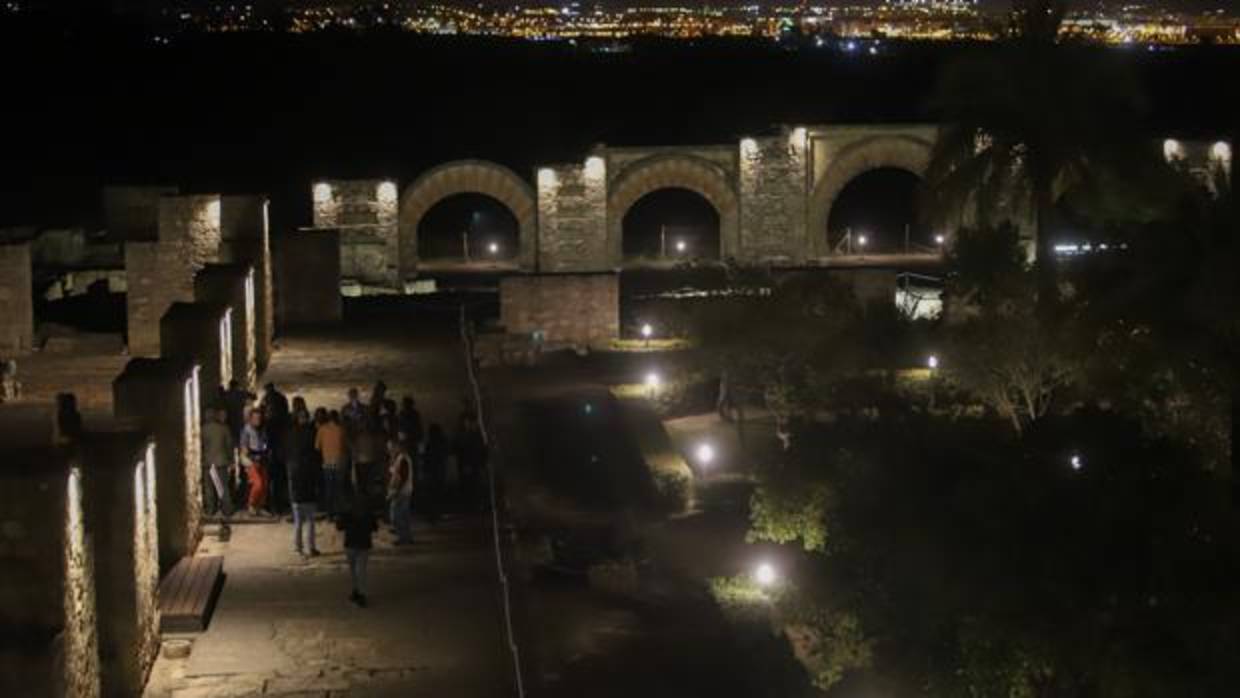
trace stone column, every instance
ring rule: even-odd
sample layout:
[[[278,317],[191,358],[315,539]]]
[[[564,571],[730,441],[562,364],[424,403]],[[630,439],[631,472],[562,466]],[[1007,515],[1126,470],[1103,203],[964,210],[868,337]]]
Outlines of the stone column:
[[[338,230],[300,230],[277,239],[278,315],[281,327],[338,323],[342,318],[342,303],[340,289],[340,239]]]
[[[810,253],[807,248],[806,225],[808,190],[807,148],[805,128],[786,130],[779,135],[765,138],[746,138],[739,143],[740,249],[736,251],[737,258],[746,261],[804,261]]]
[[[145,433],[121,431],[102,434],[88,434],[83,449],[83,472],[86,528],[94,536],[98,632],[103,694],[111,696],[141,696],[147,674],[154,661],[159,645],[158,620],[158,592],[159,572],[154,443]]]
[[[155,436],[155,504],[158,533],[159,565],[161,570],[168,570],[182,557],[193,553],[201,537],[201,448],[198,374],[192,362],[178,359],[153,359],[140,358],[131,360],[113,384],[115,416],[135,419],[142,428]]]
[[[22,631],[22,645],[0,647],[0,696],[68,696],[94,698],[100,696],[100,682],[93,538],[84,517],[82,469],[75,457],[49,443],[20,447],[7,440],[5,467],[0,475],[0,564],[4,571],[0,591],[0,626]]]
[[[573,164],[541,167],[537,173],[538,227],[538,270],[545,272],[574,271],[594,271],[618,268],[620,260],[610,258],[606,231],[607,179],[605,160],[600,156],[591,156],[584,165]]]
[[[255,277],[253,268],[247,265],[206,265],[195,278],[195,296],[198,301],[231,307],[231,337],[232,343],[231,378],[237,380],[245,388],[253,392],[257,386],[255,299]],[[208,399],[212,399],[210,392],[211,384],[206,383],[205,373],[203,377]],[[228,384],[225,379],[220,384]]]
[[[315,229],[337,229],[340,234],[341,276],[364,285],[375,285],[394,289],[399,287],[399,239],[398,226],[399,198],[397,184],[392,180],[359,179],[355,180],[328,180],[316,182],[312,187],[313,207],[313,224]]]
[[[0,315],[0,358],[29,353],[33,347],[33,290],[30,248],[28,243],[0,245],[0,307],[3,311]]]
[[[236,340],[233,334],[232,310],[229,306],[217,303],[178,303],[171,305],[160,322],[162,354],[164,358],[178,359],[199,367],[198,381],[201,389],[200,405],[205,406],[215,400],[218,387],[227,385],[234,377],[233,348]]]
[[[269,200],[264,195],[223,195],[221,199],[221,214],[222,240],[221,261],[251,265],[254,270],[254,292],[255,360],[260,373],[269,364],[274,334],[274,302],[269,223]]]

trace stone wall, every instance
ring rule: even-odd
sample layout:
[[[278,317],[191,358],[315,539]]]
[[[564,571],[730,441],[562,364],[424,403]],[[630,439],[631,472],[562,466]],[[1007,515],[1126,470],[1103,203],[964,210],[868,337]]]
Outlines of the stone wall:
[[[253,268],[247,265],[206,265],[195,278],[195,295],[198,301],[231,307],[231,379],[236,379],[246,390],[255,391],[257,384],[255,301],[255,289]],[[203,384],[210,399],[213,387],[203,375]],[[227,380],[221,380],[221,384],[227,385]]]
[[[100,695],[100,674],[96,616],[94,553],[91,532],[87,530],[83,509],[81,469],[63,452],[46,446],[28,449],[6,448],[6,467],[0,477],[0,579],[0,626],[5,636],[0,644],[0,696],[45,696],[93,698]]]
[[[763,261],[770,260],[799,262],[807,258],[805,232],[807,185],[807,155],[805,129],[792,129],[774,137],[743,139],[739,146],[739,187],[741,202],[740,244],[738,258],[748,261]]]
[[[205,406],[215,400],[218,386],[227,386],[234,376],[233,348],[236,342],[233,332],[234,325],[231,318],[235,313],[227,304],[202,302],[185,303],[178,302],[171,305],[160,322],[161,357],[180,360],[199,367],[198,381],[201,388],[200,405]]]
[[[538,270],[544,272],[597,271],[611,268],[615,265],[609,257],[606,228],[607,188],[607,175],[604,158],[595,156],[582,165],[571,164],[540,168],[537,177],[539,235],[538,244]]]
[[[315,228],[328,228],[340,231],[341,278],[364,284],[394,287],[398,285],[399,261],[398,213],[399,197],[396,183],[386,180],[365,179],[361,180],[328,180],[313,184],[313,224]]]
[[[132,359],[113,383],[114,411],[117,417],[134,419],[147,432],[153,434],[158,445],[155,451],[156,513],[160,569],[167,570],[183,556],[192,554],[201,538],[201,444],[198,376],[191,362],[173,359],[140,359]]]
[[[33,348],[34,334],[32,269],[29,243],[0,245],[0,307],[3,311],[0,315],[0,358],[28,353]]]
[[[248,264],[254,268],[254,289],[255,361],[261,371],[270,361],[274,331],[274,300],[269,223],[269,201],[265,195],[223,195],[221,199],[221,262]]]
[[[160,202],[164,196],[176,196],[178,189],[172,186],[110,186],[104,188],[102,194],[105,227],[109,238],[115,241],[144,240],[150,241],[158,238],[160,219]]]
[[[619,335],[619,276],[614,273],[594,274],[564,274],[504,277],[500,285],[501,323],[507,333],[528,335],[541,331],[544,343],[552,344],[569,344],[603,348]]]
[[[86,529],[93,535],[101,680],[104,696],[140,696],[159,647],[158,616],[158,537],[156,517],[154,445],[143,433],[121,431],[104,434],[88,434],[83,449],[83,483]]]
[[[341,320],[343,311],[340,288],[341,270],[339,233],[334,230],[300,230],[277,238],[277,316],[281,327],[335,323]]]
[[[125,255],[127,286],[128,344],[131,356],[158,356],[160,351],[158,322],[170,304],[179,301],[189,302],[194,299],[194,276],[205,264],[217,261],[221,244],[220,210],[220,196],[167,196],[160,199],[158,217],[158,240],[151,242],[131,242],[126,244]]]

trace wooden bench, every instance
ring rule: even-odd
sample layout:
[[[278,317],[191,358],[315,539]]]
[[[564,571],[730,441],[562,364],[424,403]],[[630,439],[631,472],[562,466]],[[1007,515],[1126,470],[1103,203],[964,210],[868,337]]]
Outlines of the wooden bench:
[[[159,589],[160,633],[191,633],[205,631],[223,584],[223,556],[187,556],[179,560],[161,582]]]

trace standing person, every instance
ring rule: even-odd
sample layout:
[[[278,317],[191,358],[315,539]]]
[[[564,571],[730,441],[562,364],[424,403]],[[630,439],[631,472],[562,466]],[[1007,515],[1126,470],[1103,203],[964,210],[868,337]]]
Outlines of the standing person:
[[[353,498],[349,512],[340,516],[336,523],[337,529],[344,531],[344,546],[349,566],[352,584],[352,592],[348,598],[361,608],[367,607],[366,590],[366,571],[369,554],[373,544],[372,535],[377,529],[377,524],[366,500],[360,493]]]
[[[315,534],[315,515],[322,475],[314,445],[315,434],[306,409],[294,411],[292,424],[288,429],[285,437],[289,488],[294,528],[294,551],[300,555],[304,554],[302,543],[302,528],[308,528],[308,547],[310,556],[318,556]]]
[[[269,453],[267,437],[263,422],[263,414],[258,408],[250,409],[247,423],[241,434],[240,452],[242,463],[246,469],[246,476],[249,486],[247,505],[250,515],[259,516],[260,512],[267,509],[268,474],[266,463]]]
[[[241,431],[245,427],[246,408],[248,403],[256,398],[254,394],[241,388],[239,382],[235,379],[229,381],[228,388],[224,393],[224,405],[227,412],[227,423],[234,438],[239,440]]]
[[[261,403],[268,437],[268,456],[266,464],[269,483],[279,483],[270,489],[268,494],[269,506],[273,513],[278,514],[285,512],[287,501],[287,489],[282,485],[287,481],[285,436],[290,422],[290,411],[288,399],[278,391],[274,383],[269,383],[264,387],[265,392]]]
[[[445,495],[448,451],[447,439],[441,426],[433,422],[428,430],[426,443],[422,456],[423,473],[426,483],[425,510],[431,523],[436,523],[440,520],[444,506],[443,500]]]
[[[369,408],[370,410],[369,415],[372,420],[377,420],[380,416],[386,401],[386,393],[387,387],[384,381],[378,380],[374,386],[370,397]]]
[[[419,452],[424,436],[422,420],[420,413],[416,407],[414,398],[406,395],[402,400],[398,416],[399,431],[411,455]]]
[[[464,414],[462,418],[461,431],[457,434],[455,447],[460,490],[464,506],[468,509],[476,509],[480,502],[480,476],[486,465],[487,455],[487,447],[476,418],[471,414]]]
[[[390,518],[397,537],[395,545],[407,545],[412,543],[411,524],[411,505],[413,493],[413,473],[412,460],[400,439],[393,437],[387,441],[387,449],[390,456],[390,462],[388,474],[387,494],[390,510]]]
[[[222,532],[229,531],[228,520],[232,513],[232,504],[229,486],[236,461],[236,451],[235,440],[227,422],[227,409],[218,406],[209,409],[208,418],[201,429],[201,452],[202,486],[204,501],[204,516],[221,516]]]
[[[347,400],[340,410],[343,425],[352,437],[365,424],[367,411],[365,404],[360,401],[357,388],[349,388],[347,395]]]
[[[355,493],[367,498],[375,494],[372,482],[377,478],[382,478],[382,473],[378,467],[382,458],[383,438],[366,424],[361,424],[352,441],[352,457],[353,465],[352,482]]]
[[[338,412],[332,411],[318,427],[315,437],[315,447],[319,453],[322,464],[323,478],[323,487],[321,503],[331,515],[335,515],[338,511],[344,475],[346,471],[346,434],[340,423]]]

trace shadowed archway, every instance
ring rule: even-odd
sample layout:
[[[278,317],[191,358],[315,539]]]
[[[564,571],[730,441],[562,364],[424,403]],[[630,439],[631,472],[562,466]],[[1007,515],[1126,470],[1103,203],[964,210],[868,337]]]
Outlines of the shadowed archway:
[[[495,163],[478,160],[461,160],[444,164],[429,170],[407,187],[401,197],[399,216],[399,246],[401,277],[406,278],[416,272],[419,251],[418,228],[424,216],[440,201],[458,194],[483,194],[504,205],[517,221],[518,249],[515,260],[521,268],[533,269],[535,264],[537,203],[533,188],[510,169]]]
[[[867,172],[883,169],[903,170],[919,177],[923,176],[930,160],[931,144],[927,141],[911,136],[877,136],[861,140],[846,147],[833,159],[814,188],[809,205],[808,228],[811,256],[821,257],[830,253],[826,233],[833,206],[843,190],[851,182]]]
[[[620,172],[610,184],[607,202],[607,247],[610,260],[618,267],[623,261],[624,220],[631,207],[648,194],[665,189],[687,190],[700,196],[710,204],[718,215],[719,258],[734,255],[739,246],[739,201],[732,180],[721,167],[697,156],[669,154],[649,157],[633,163]]]

